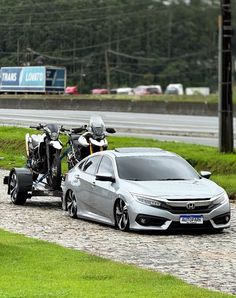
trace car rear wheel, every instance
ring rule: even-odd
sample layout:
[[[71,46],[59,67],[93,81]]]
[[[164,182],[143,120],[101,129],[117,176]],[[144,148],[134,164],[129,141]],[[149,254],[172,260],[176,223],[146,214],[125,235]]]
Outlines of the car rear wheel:
[[[128,231],[129,229],[129,218],[127,205],[122,199],[118,199],[115,204],[115,211],[114,209],[115,217],[115,224],[118,229],[122,231]]]
[[[73,191],[71,190],[69,190],[66,197],[67,207],[68,212],[70,216],[70,217],[75,218],[77,218],[77,204],[75,195]]]

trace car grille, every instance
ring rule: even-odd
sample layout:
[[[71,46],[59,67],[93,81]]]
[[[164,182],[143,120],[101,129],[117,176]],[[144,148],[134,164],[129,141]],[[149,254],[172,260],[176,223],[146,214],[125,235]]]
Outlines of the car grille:
[[[165,210],[173,214],[186,214],[184,213],[191,214],[205,214],[209,213],[213,210],[219,206],[219,204],[217,205],[212,205],[210,201],[209,203],[206,202],[210,200],[208,199],[202,202],[205,202],[203,203],[196,203],[197,200],[191,202],[195,204],[193,209],[186,208],[189,201],[185,200],[186,201],[172,201],[164,203],[161,203],[161,206],[157,207],[163,210]]]

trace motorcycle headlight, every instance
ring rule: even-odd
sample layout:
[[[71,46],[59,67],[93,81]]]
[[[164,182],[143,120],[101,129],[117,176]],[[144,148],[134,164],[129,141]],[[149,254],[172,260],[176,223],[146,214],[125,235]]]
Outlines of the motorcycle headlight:
[[[132,196],[139,202],[146,205],[154,207],[159,207],[161,206],[161,202],[153,198],[146,196],[132,193]]]
[[[222,204],[225,203],[228,199],[229,201],[227,193],[225,192],[223,193],[219,196],[216,197],[212,202],[213,206],[214,205]]]
[[[59,133],[57,132],[52,132],[51,134],[51,138],[54,142],[55,141],[58,139],[59,135]]]

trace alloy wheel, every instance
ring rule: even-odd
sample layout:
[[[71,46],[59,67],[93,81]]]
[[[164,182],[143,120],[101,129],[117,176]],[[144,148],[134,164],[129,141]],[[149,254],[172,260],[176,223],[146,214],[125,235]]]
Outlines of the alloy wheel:
[[[77,204],[75,194],[70,190],[67,195],[67,209],[70,216],[70,217],[75,218],[77,217]]]
[[[121,231],[125,231],[129,230],[129,220],[128,209],[126,203],[121,199],[120,199],[116,202],[115,209],[115,221],[116,225]]]

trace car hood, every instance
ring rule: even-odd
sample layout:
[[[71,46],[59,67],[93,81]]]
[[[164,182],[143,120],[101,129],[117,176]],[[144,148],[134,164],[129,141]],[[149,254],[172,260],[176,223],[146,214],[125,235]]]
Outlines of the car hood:
[[[198,180],[189,180],[165,181],[125,181],[124,183],[129,191],[129,192],[133,193],[162,198],[173,198],[177,199],[190,198],[210,198],[216,196],[220,194],[224,191],[221,187],[216,184],[208,179],[203,178]]]

